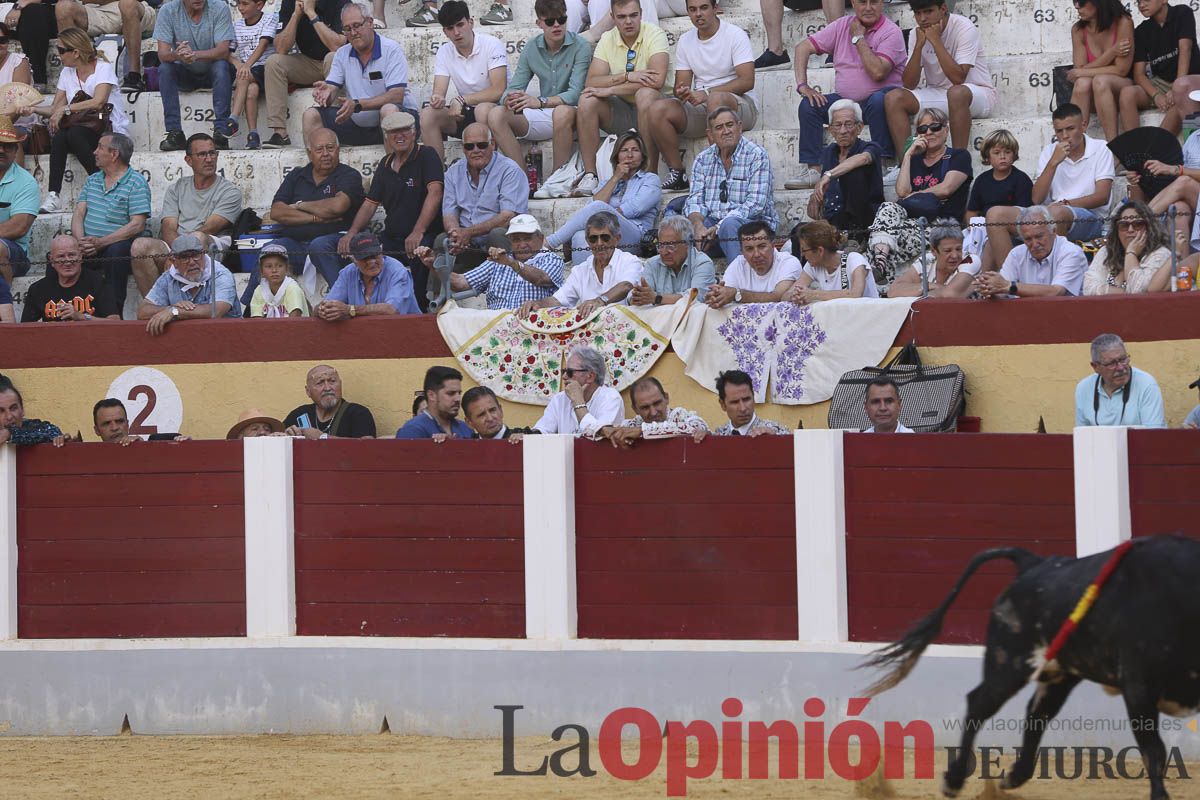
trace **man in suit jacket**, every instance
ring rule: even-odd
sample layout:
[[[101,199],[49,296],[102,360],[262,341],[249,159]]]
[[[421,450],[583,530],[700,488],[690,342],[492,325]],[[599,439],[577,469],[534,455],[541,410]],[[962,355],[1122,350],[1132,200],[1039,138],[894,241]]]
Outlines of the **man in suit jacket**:
[[[474,432],[473,439],[507,439],[514,443],[520,441],[524,435],[540,433],[532,428],[511,428],[505,425],[503,419],[503,410],[494,392],[486,386],[479,386],[469,390],[463,395],[462,404],[463,415]]]

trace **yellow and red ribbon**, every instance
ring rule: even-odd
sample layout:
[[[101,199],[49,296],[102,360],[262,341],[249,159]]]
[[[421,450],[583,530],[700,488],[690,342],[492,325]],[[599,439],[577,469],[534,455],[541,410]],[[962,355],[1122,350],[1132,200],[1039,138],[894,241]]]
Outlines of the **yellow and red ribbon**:
[[[1045,653],[1044,659],[1046,663],[1055,659],[1058,653],[1090,610],[1099,595],[1101,590],[1120,562],[1132,547],[1133,542],[1129,540],[1118,545],[1095,579],[1087,588],[1071,613],[1061,626]]]

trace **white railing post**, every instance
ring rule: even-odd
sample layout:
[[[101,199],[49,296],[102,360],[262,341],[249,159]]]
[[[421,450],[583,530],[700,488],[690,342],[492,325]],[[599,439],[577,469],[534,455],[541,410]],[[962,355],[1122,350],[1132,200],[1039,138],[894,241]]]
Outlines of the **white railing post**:
[[[1110,549],[1131,538],[1131,518],[1127,427],[1076,427],[1073,432],[1075,520],[1076,556],[1083,557]]]
[[[798,621],[799,641],[829,643],[848,641],[848,605],[847,601],[845,483],[843,449],[843,430],[796,430],[794,434],[794,456]]]
[[[17,564],[18,560],[17,539],[17,502],[16,491],[17,451],[15,446],[0,446],[0,640],[13,639],[18,637]]]
[[[246,607],[246,632],[248,637],[294,636],[296,632],[296,601],[295,580],[293,443],[291,437],[254,437],[244,439]]]
[[[526,436],[523,441],[524,559],[526,636],[530,639],[572,639],[576,637],[578,616],[576,590],[574,437],[566,435]]]

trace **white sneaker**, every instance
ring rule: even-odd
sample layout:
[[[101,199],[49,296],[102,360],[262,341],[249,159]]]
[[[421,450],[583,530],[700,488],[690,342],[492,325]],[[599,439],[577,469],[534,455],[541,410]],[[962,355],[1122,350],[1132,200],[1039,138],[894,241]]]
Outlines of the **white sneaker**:
[[[63,204],[60,198],[56,192],[48,192],[39,209],[39,214],[49,214],[58,213],[63,210]]]
[[[792,190],[813,188],[820,181],[821,173],[815,168],[808,165],[802,165],[791,179],[787,180],[784,184],[784,188],[788,190]]]
[[[598,177],[591,173],[585,173],[576,184],[570,195],[574,197],[591,197],[599,187]]]
[[[885,186],[894,186],[897,182],[900,171],[899,165],[897,165],[890,168],[883,176],[882,181]]]

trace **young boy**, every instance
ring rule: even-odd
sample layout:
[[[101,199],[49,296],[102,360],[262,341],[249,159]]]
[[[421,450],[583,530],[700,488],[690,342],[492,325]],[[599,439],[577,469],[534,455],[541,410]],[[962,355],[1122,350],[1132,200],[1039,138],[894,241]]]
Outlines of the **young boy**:
[[[1119,98],[1121,124],[1126,131],[1139,127],[1139,110],[1154,107],[1165,114],[1160,126],[1177,135],[1181,129],[1181,117],[1172,92],[1174,83],[1191,75],[1200,74],[1200,53],[1197,48],[1195,13],[1187,5],[1169,6],[1167,0],[1138,0],[1139,11],[1146,19],[1135,28],[1134,47],[1133,84],[1122,89]]]
[[[303,290],[289,274],[288,252],[284,246],[271,243],[263,247],[259,255],[259,268],[261,280],[252,297],[250,307],[252,318],[274,318],[310,316],[309,306]]]
[[[980,257],[985,268],[989,268],[988,253],[985,245],[987,238],[986,228],[981,225],[985,221],[987,213],[992,207],[1000,206],[1027,207],[1033,205],[1032,196],[1033,183],[1028,175],[1013,165],[1019,157],[1019,143],[1011,132],[1005,129],[998,129],[986,135],[980,146],[982,163],[991,167],[976,178],[969,195],[965,220],[969,228],[964,245],[964,252]]]
[[[277,15],[264,13],[265,0],[237,0],[237,6],[240,17],[235,20],[234,29],[237,42],[236,51],[227,56],[230,67],[235,73],[235,90],[230,115],[235,119],[241,116],[244,106],[248,122],[247,149],[253,150],[260,149],[261,141],[257,130],[258,98],[265,90],[265,64],[268,57],[274,54],[273,41],[278,26]]]

